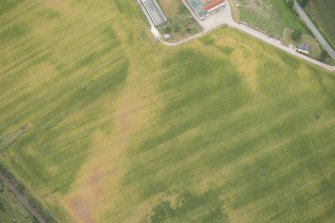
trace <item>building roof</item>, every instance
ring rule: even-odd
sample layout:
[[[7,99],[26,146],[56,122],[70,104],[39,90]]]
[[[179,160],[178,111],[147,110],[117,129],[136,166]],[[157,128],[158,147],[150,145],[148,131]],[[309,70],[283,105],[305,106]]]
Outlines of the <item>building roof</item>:
[[[200,19],[206,18],[205,17],[209,14],[203,9],[203,5],[201,1],[201,0],[187,0],[188,4],[190,5],[192,9],[197,15]]]
[[[308,53],[311,49],[311,45],[307,43],[303,42],[303,43],[299,45],[299,49],[304,51],[308,51]]]
[[[225,3],[225,0],[215,0],[213,1],[208,4],[204,6],[203,7],[204,10],[206,11],[210,11],[212,9]]]
[[[160,25],[166,22],[167,20],[163,12],[156,1],[157,0],[142,0],[142,2],[151,19],[156,26]]]

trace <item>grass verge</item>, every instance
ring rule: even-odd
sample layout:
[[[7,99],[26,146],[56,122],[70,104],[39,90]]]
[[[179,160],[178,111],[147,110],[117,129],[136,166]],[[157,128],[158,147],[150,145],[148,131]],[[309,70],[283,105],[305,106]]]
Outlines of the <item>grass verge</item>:
[[[295,30],[299,29],[305,33],[308,33],[308,29],[306,27],[295,13],[294,9],[290,9],[285,5],[285,1],[279,0],[239,0],[238,3],[239,3],[240,19],[245,22],[262,30],[280,39],[281,39],[285,28],[289,28]]]

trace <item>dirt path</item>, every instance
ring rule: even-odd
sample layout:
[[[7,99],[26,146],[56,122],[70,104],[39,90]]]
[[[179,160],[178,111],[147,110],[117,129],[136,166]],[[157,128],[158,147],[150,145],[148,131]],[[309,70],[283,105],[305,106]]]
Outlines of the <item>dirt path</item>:
[[[29,204],[29,202],[27,198],[16,190],[15,186],[11,183],[9,179],[0,172],[0,179],[4,184],[17,198],[26,208],[40,223],[47,223],[47,222],[39,212]]]

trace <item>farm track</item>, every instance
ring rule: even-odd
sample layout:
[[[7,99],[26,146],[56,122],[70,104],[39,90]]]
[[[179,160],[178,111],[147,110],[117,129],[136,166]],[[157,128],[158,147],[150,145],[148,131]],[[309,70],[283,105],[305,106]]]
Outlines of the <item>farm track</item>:
[[[41,223],[47,223],[47,222],[43,217],[35,208],[31,206],[28,199],[23,195],[17,191],[15,187],[10,181],[7,177],[5,177],[0,171],[0,179],[4,184],[17,198],[32,215]]]

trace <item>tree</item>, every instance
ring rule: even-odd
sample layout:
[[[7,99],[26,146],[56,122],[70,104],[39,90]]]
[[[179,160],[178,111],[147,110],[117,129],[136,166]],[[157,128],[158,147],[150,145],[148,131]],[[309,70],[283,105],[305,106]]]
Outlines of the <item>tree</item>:
[[[303,7],[305,7],[309,1],[310,0],[298,0],[299,4]]]
[[[170,34],[172,32],[172,28],[170,24],[168,24],[165,26],[164,26],[163,30],[164,28],[164,33],[166,34]]]
[[[301,30],[298,29],[293,31],[291,36],[294,41],[296,41],[300,40],[300,39],[302,35],[302,34]]]
[[[323,49],[320,54],[320,59],[321,61],[325,61],[328,57],[328,55],[327,51]]]
[[[294,4],[294,1],[292,0],[286,0],[286,5],[288,8],[292,8]]]

